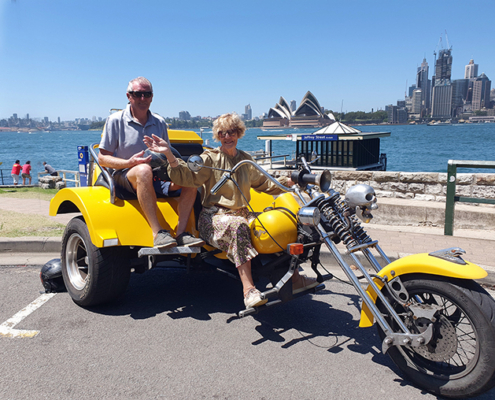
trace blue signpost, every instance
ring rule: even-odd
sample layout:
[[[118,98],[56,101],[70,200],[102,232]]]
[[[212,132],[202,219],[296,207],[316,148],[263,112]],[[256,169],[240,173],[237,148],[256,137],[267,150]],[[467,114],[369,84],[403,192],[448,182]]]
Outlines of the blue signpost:
[[[78,146],[78,161],[79,165],[80,183],[81,186],[88,186],[88,177],[89,159],[88,146]]]

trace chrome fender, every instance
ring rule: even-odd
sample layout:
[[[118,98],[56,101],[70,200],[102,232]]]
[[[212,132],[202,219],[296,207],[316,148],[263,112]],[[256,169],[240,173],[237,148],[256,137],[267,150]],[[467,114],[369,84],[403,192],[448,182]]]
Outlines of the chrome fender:
[[[487,276],[487,272],[484,269],[477,265],[465,260],[466,265],[461,265],[432,256],[427,253],[419,253],[421,254],[410,255],[399,259],[387,265],[378,274],[381,278],[386,277],[389,281],[398,276],[416,273],[435,275],[463,279],[481,279]],[[367,327],[372,326],[374,322],[374,318],[373,314],[367,305],[363,302],[361,314],[360,327]],[[366,291],[373,302],[376,302],[377,294],[369,285]],[[380,290],[385,285],[377,278],[373,279]]]

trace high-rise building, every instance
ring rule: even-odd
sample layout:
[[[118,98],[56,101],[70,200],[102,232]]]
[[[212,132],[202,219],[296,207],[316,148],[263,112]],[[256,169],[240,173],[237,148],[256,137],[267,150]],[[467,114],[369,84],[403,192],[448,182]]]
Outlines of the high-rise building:
[[[472,59],[471,59],[468,65],[465,66],[465,73],[464,77],[465,79],[476,78],[478,75],[478,64],[474,64],[474,60]]]
[[[252,120],[252,110],[250,104],[249,104],[245,106],[245,119],[248,120]]]
[[[412,94],[412,113],[415,114],[421,114],[422,108],[422,90],[420,89],[415,89]]]
[[[473,111],[481,109],[485,107],[489,107],[490,102],[490,98],[491,82],[487,76],[483,73],[474,80],[473,86],[472,103],[472,107]]]
[[[420,68],[419,66],[417,70],[416,81],[416,87],[421,90],[421,109],[419,112],[422,116],[426,115],[430,109],[431,89],[431,82],[428,78],[429,71],[429,67],[425,57],[422,62]]]
[[[467,100],[470,79],[458,79],[452,81],[452,102],[453,116],[455,117],[460,115],[463,111],[464,106]]]
[[[458,79],[452,81],[452,103],[453,107],[460,106],[467,99],[469,84],[469,79]]]
[[[408,89],[408,97],[411,97],[412,98],[414,90],[417,88],[416,85],[417,84],[412,84]]]
[[[179,112],[179,119],[182,120],[190,120],[191,118],[190,113],[187,111],[183,111]]]
[[[294,100],[293,99],[290,103],[290,109],[292,112],[296,111],[296,101]]]
[[[432,118],[446,119],[450,119],[452,116],[452,85],[450,80],[443,80],[436,83],[433,89],[432,106]]]
[[[452,85],[451,80],[452,60],[451,49],[443,49],[439,51],[439,56],[435,64],[435,73],[434,84],[432,94],[432,113],[431,111],[432,118],[448,119],[452,117]]]
[[[393,124],[401,123],[405,123],[407,122],[408,114],[406,108],[404,107],[399,106],[399,101],[397,106],[391,105],[389,105],[385,107],[385,111],[387,112],[388,118],[388,123]]]
[[[440,50],[438,59],[436,60],[435,71],[435,77],[436,81],[445,80],[449,80],[449,82],[451,78],[452,62],[452,57],[450,48]]]

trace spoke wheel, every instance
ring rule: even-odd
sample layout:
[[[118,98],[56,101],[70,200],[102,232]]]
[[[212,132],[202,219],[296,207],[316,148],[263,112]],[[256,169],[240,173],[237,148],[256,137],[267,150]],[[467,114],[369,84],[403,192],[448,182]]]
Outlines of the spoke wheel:
[[[398,367],[417,385],[433,393],[454,398],[468,397],[483,393],[495,385],[495,303],[492,297],[475,282],[466,280],[456,280],[425,275],[410,275],[401,278],[409,294],[411,304],[428,306],[433,305],[439,308],[434,323],[433,339],[426,345],[416,348],[405,346],[395,346],[387,352]],[[421,318],[414,320],[400,304],[393,300],[389,299],[394,308],[411,332],[419,333],[427,329],[432,322]],[[390,318],[386,318],[394,331],[401,331]],[[380,337],[385,338],[383,330],[378,326]],[[378,304],[380,309],[384,312],[383,304]]]

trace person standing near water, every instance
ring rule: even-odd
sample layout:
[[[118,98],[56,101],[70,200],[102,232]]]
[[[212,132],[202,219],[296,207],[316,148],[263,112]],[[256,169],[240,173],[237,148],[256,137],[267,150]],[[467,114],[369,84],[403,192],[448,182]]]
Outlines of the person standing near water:
[[[17,185],[19,181],[19,177],[22,167],[20,164],[20,160],[16,160],[13,166],[11,173],[12,179],[13,177],[14,186],[18,186]]]
[[[22,173],[23,185],[25,185],[25,184],[26,179],[29,179],[29,185],[31,185],[32,178],[30,173],[31,169],[30,161],[28,160],[22,167]]]

